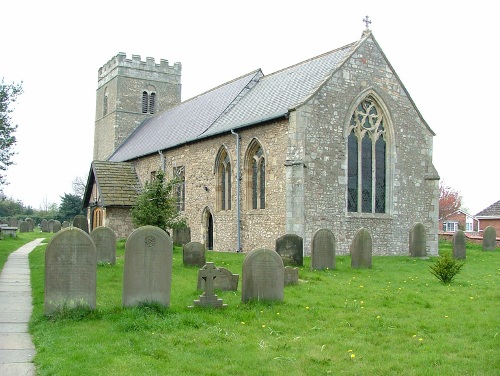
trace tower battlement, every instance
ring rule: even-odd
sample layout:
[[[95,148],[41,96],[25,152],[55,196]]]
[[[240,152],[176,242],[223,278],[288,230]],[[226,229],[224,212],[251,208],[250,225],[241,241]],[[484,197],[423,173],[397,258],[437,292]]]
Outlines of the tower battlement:
[[[175,75],[181,75],[182,66],[180,62],[175,62],[173,65],[169,65],[169,61],[165,59],[161,59],[159,64],[156,63],[155,58],[147,57],[146,61],[142,61],[140,55],[132,55],[131,59],[127,59],[126,53],[120,52],[111,59],[98,70],[98,80],[102,79],[115,69],[120,67],[127,68],[132,68],[137,70],[146,71],[153,73],[157,73]]]

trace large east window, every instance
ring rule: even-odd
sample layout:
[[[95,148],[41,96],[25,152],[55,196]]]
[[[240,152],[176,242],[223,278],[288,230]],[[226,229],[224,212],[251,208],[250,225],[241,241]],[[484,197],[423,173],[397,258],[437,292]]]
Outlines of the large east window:
[[[386,145],[383,113],[372,96],[368,96],[359,103],[351,117],[347,141],[348,147],[348,179],[347,208],[349,212],[372,213],[386,213]]]

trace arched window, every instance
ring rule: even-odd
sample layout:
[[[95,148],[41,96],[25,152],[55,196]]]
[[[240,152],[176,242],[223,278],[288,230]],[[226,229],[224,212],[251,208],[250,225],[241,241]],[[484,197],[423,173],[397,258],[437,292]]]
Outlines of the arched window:
[[[154,114],[156,110],[156,94],[155,89],[152,85],[148,85],[147,89],[143,90],[142,93],[142,97],[141,112],[144,114]]]
[[[155,94],[154,92],[150,94],[149,101],[149,112],[150,114],[154,114],[155,112],[155,102],[156,92]]]
[[[347,208],[349,212],[378,213],[386,213],[386,142],[384,138],[386,131],[384,127],[384,117],[382,111],[372,96],[368,96],[358,104],[351,117],[347,139],[348,159],[348,177]]]
[[[178,181],[174,188],[174,194],[176,198],[176,207],[178,211],[185,211],[185,188],[186,190],[185,181],[185,170],[184,166],[173,167],[173,177]]]
[[[217,177],[216,187],[217,197],[217,206],[219,210],[231,210],[232,179],[232,171],[230,159],[227,151],[226,147],[222,146],[219,150],[216,158],[215,165],[215,173]]]
[[[265,156],[262,147],[258,141],[254,139],[250,144],[247,153],[246,167],[247,189],[247,208],[252,209],[264,209],[266,204],[265,195],[266,178],[265,175]]]
[[[148,108],[149,96],[147,91],[143,91],[142,96],[142,112],[143,114],[148,113]]]
[[[103,102],[103,116],[107,115],[108,111],[108,90],[109,89],[105,88]]]

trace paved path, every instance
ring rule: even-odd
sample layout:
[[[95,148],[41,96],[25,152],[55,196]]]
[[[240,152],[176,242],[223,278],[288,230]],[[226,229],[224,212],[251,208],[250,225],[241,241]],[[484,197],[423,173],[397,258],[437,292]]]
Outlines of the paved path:
[[[0,376],[6,376],[35,375],[35,367],[32,361],[35,352],[35,348],[28,330],[28,324],[33,309],[31,291],[28,254],[45,239],[39,238],[21,247],[9,256],[0,274]]]

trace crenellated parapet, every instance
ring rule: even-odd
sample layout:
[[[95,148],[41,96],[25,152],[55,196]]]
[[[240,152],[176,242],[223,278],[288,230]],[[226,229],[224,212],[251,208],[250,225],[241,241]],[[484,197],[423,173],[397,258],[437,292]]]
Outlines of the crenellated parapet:
[[[131,70],[138,72],[145,76],[166,75],[177,76],[181,77],[182,66],[180,62],[176,62],[172,65],[170,65],[168,60],[164,59],[160,59],[160,63],[156,63],[155,58],[147,57],[145,61],[141,60],[141,55],[132,55],[132,58],[127,58],[126,53],[120,52],[111,59],[98,70],[98,82],[100,82],[110,75],[116,75],[116,70],[122,70],[123,72],[127,72]]]

